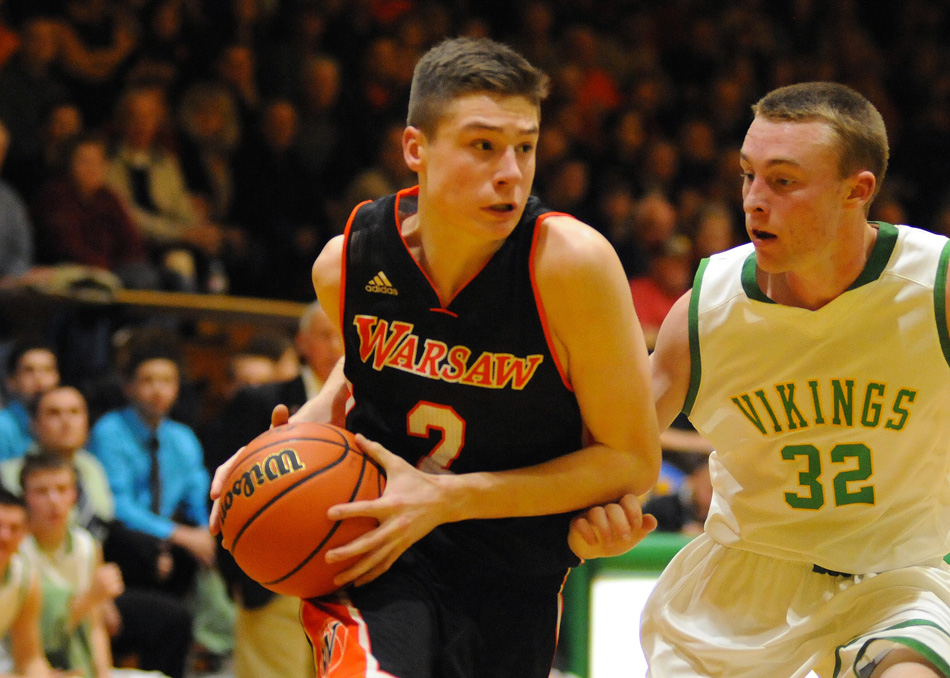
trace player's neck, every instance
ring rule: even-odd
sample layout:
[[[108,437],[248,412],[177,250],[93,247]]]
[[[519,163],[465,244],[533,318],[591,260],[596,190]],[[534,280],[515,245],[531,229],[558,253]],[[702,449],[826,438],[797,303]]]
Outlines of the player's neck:
[[[54,553],[60,549],[66,540],[66,535],[68,531],[68,525],[43,526],[39,526],[35,525],[31,527],[31,531],[36,542],[44,553]]]
[[[877,239],[878,228],[864,222],[862,227],[854,230],[850,236],[843,237],[834,251],[811,267],[775,274],[770,274],[759,271],[759,283],[762,290],[769,298],[780,304],[813,310],[820,309],[845,292],[863,272]]]
[[[456,229],[431,218],[424,222],[419,214],[405,220],[402,231],[405,240],[413,257],[430,278],[443,304],[447,304],[485,265],[505,240],[491,241],[474,237],[460,229]]]

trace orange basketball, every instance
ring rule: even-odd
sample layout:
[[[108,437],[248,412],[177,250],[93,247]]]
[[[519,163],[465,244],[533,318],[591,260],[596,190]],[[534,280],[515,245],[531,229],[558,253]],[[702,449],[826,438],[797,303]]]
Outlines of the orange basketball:
[[[337,504],[380,497],[386,479],[378,465],[360,451],[352,434],[338,427],[313,423],[294,423],[270,429],[250,442],[229,474],[221,496],[221,533],[224,546],[247,575],[265,587],[278,593],[303,598],[325,595],[335,590],[332,578],[352,564],[352,560],[330,564],[325,561],[326,551],[349,542],[375,527],[378,523],[372,518],[353,518],[333,522],[326,517],[327,508]]]

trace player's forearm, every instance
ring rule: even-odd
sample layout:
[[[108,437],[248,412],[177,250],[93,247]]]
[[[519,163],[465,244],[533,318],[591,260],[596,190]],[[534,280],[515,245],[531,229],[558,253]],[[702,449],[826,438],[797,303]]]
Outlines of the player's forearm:
[[[89,615],[94,611],[96,607],[101,601],[93,597],[92,592],[88,590],[73,596],[69,616],[67,622],[67,631],[72,632]]]
[[[535,466],[501,472],[489,472],[439,476],[446,498],[445,505],[449,514],[448,522],[463,520],[544,515],[567,512],[615,501],[626,493],[641,494],[654,485],[659,472],[659,454],[652,452],[639,454],[598,444]]]
[[[49,665],[42,656],[32,658],[21,667],[17,667],[18,672],[10,678],[49,678],[52,674]]]
[[[91,642],[95,674],[95,678],[111,678],[112,674],[112,663],[111,642],[107,631],[100,615],[91,629]]]
[[[349,391],[343,371],[343,359],[340,358],[318,394],[309,400],[290,418],[290,422],[301,421],[308,421],[320,423],[330,423],[342,427],[344,423],[344,417],[345,403],[349,395]]]

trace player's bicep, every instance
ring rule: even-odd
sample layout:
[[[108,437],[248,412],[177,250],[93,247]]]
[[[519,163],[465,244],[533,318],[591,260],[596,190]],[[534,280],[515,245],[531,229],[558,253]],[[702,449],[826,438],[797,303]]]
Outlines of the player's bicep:
[[[691,358],[688,329],[688,319],[690,292],[686,292],[674,305],[666,317],[659,331],[655,348],[651,358],[652,387],[660,431],[665,431],[683,409],[690,385],[691,375]]]
[[[312,280],[317,299],[336,330],[341,333],[341,290],[343,271],[344,236],[338,235],[331,239],[325,246],[314,262],[312,269]]]
[[[585,423],[595,442],[648,457],[658,448],[646,346],[634,308],[626,277],[614,250],[599,234],[584,231],[579,234],[571,234],[570,247],[575,254],[559,264],[559,276],[554,276],[552,289],[556,294],[544,299],[551,330],[565,348],[567,375],[575,391]]]

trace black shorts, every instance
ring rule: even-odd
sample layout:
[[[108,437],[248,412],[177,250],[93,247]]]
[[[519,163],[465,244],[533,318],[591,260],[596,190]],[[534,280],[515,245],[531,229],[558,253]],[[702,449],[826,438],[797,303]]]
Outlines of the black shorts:
[[[304,626],[314,648],[317,677],[350,678],[369,676],[392,676],[400,678],[548,678],[556,649],[564,574],[534,577],[486,576],[482,572],[463,576],[456,572],[439,571],[419,552],[411,548],[391,569],[371,583],[336,595],[304,601],[302,612]]]

